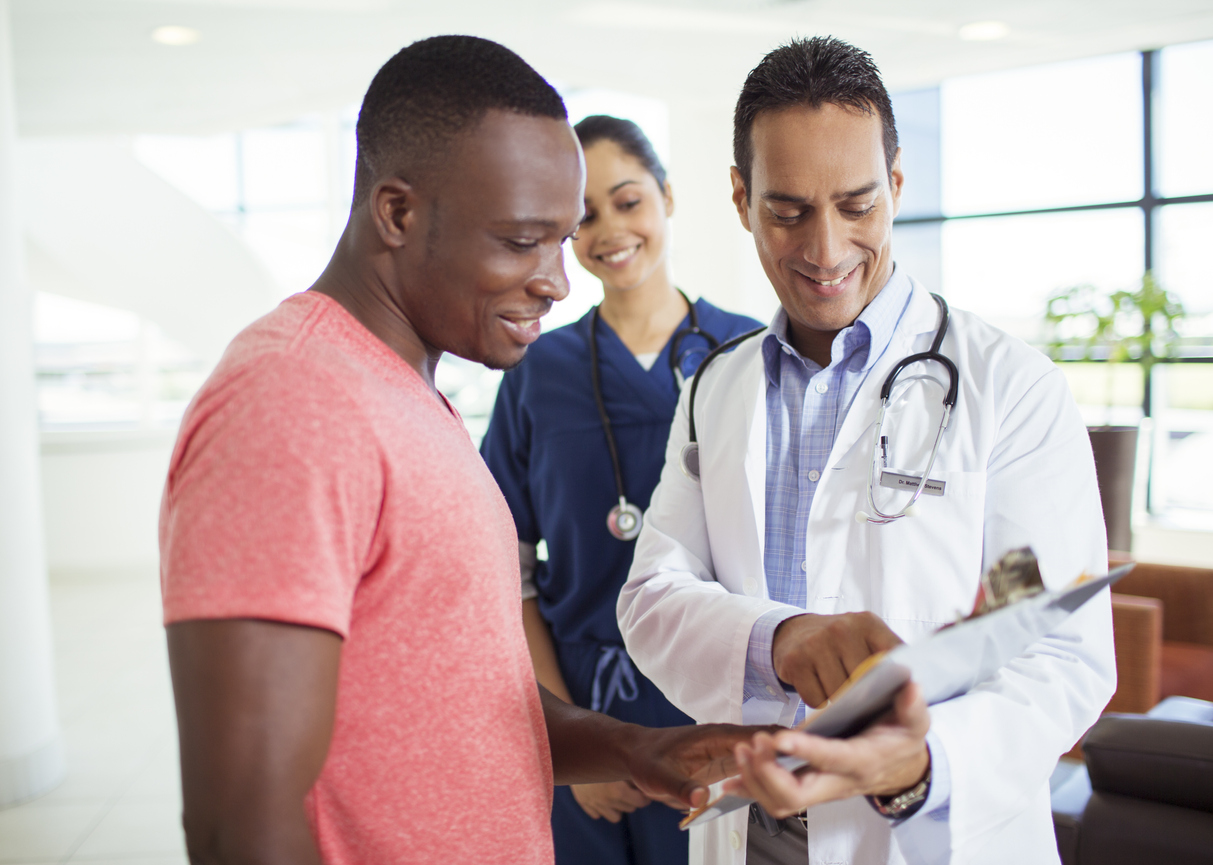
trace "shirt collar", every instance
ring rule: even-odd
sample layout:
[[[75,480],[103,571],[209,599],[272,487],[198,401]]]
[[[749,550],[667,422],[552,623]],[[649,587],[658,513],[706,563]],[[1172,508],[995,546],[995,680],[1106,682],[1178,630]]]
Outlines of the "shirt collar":
[[[860,370],[866,372],[884,353],[908,303],[912,287],[909,277],[895,264],[893,272],[883,288],[861,313],[854,323],[837,334],[831,347],[831,366],[845,362],[862,350],[864,355]],[[786,353],[800,362],[811,375],[820,369],[819,365],[801,355],[787,340],[788,315],[781,305],[771,320],[768,333],[763,339],[762,349],[765,369],[769,382],[776,387],[780,385],[781,354]]]

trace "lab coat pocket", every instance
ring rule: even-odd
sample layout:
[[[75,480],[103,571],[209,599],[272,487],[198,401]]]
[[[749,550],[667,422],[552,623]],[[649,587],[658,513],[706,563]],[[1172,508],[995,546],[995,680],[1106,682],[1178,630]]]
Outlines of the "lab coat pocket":
[[[905,640],[926,634],[970,612],[980,578],[986,480],[985,472],[933,470],[929,478],[944,483],[943,496],[921,494],[909,515],[888,524],[867,523],[870,573],[873,597],[878,599],[880,614]],[[873,490],[879,507],[885,512],[898,511],[911,499],[911,494],[879,486]]]

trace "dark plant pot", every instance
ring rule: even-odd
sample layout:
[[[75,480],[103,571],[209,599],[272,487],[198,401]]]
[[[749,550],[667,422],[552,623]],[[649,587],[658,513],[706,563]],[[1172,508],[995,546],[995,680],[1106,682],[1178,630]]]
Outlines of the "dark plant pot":
[[[1139,429],[1135,427],[1100,426],[1087,428],[1094,456],[1109,549],[1127,551],[1131,549],[1132,537],[1131,526],[1132,498]]]

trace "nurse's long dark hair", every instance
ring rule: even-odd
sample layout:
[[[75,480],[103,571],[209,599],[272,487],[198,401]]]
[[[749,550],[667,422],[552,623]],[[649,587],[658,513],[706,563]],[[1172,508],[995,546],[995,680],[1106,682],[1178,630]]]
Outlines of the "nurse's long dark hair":
[[[629,155],[637,159],[642,165],[657,181],[662,191],[666,189],[666,170],[657,156],[649,140],[637,124],[629,120],[606,115],[592,115],[577,123],[574,128],[583,149],[587,149],[593,144],[603,140],[608,140],[613,142]]]

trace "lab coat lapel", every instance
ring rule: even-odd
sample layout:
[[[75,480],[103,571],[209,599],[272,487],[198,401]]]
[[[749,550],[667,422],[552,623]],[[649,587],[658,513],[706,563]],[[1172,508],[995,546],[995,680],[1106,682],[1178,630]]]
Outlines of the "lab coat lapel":
[[[746,382],[744,411],[742,418],[746,447],[744,462],[746,489],[750,502],[745,510],[753,515],[754,536],[746,539],[747,547],[744,559],[750,563],[754,574],[763,575],[762,582],[765,587],[764,557],[765,553],[765,507],[767,431],[765,398],[767,382],[762,360],[761,343],[766,338],[764,333],[754,338],[755,348],[752,359],[743,366]]]
[[[847,465],[848,454],[868,454],[866,442],[878,418],[880,402],[880,390],[892,367],[905,356],[928,349],[931,335],[935,332],[938,322],[938,307],[928,291],[912,279],[912,292],[908,306],[884,353],[871,368],[855,396],[837,436],[826,466],[826,471]],[[922,346],[917,346],[924,334],[929,337]],[[857,444],[862,444],[862,448],[856,449]]]

